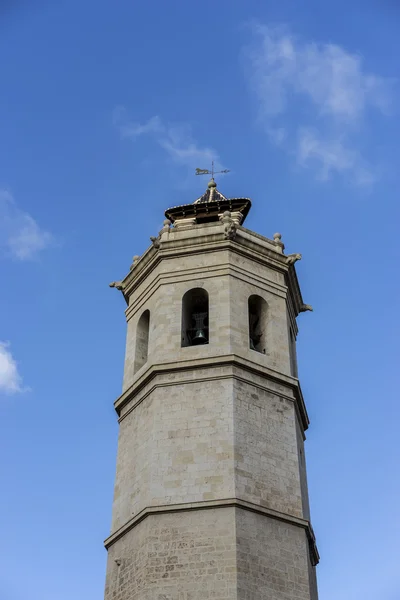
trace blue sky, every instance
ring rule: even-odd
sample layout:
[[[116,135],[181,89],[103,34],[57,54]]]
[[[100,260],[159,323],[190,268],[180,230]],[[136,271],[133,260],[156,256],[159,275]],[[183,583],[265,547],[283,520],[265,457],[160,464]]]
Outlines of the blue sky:
[[[399,102],[400,8],[395,0],[240,2],[234,0],[202,3],[93,0],[9,1],[0,8],[0,265],[3,285],[0,300],[0,395],[3,492],[0,497],[3,555],[0,580],[1,600],[96,600],[103,596],[106,553],[101,544],[109,531],[118,427],[112,405],[121,388],[125,336],[124,301],[107,283],[126,274],[134,254],[141,254],[160,229],[166,207],[193,201],[204,190],[207,181],[193,176],[194,167],[209,168],[211,160],[232,173],[218,178],[219,187],[226,196],[250,196],[254,205],[245,225],[268,237],[280,230],[288,252],[302,252],[303,260],[296,265],[306,303],[314,305],[314,312],[300,315],[298,347],[300,377],[311,421],[307,449],[312,518],[322,559],[318,571],[320,600],[396,600],[400,597],[399,550],[399,410],[397,385],[399,320]]]

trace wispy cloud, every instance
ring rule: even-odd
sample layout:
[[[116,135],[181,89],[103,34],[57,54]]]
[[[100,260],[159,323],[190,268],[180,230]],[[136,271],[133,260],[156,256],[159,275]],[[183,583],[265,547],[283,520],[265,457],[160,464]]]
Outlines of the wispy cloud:
[[[286,28],[265,26],[258,24],[252,26],[253,44],[245,49],[246,69],[251,87],[257,98],[259,119],[272,142],[295,154],[298,164],[303,167],[314,168],[318,178],[328,179],[334,174],[346,174],[358,185],[368,185],[378,178],[378,174],[368,163],[362,152],[360,136],[368,110],[374,110],[381,114],[389,114],[392,98],[393,81],[364,71],[362,57],[349,53],[338,45],[309,43],[297,38]]]
[[[167,124],[162,121],[160,117],[154,116],[145,123],[142,124],[131,120],[125,107],[119,106],[114,109],[113,116],[113,122],[120,133],[122,138],[129,138],[134,140],[144,135],[151,135],[156,143],[163,149],[171,160],[178,165],[186,167],[193,170],[198,167],[203,168],[207,168],[211,165],[211,161],[214,161],[218,167],[221,167],[218,154],[213,148],[200,146],[193,138],[192,132],[190,126],[183,124]]]
[[[42,229],[31,215],[19,208],[11,194],[6,190],[0,190],[0,247],[4,253],[22,261],[35,258],[39,252],[47,247],[52,241],[52,235],[48,232]]]
[[[340,136],[324,138],[322,134],[315,130],[307,128],[299,128],[297,144],[297,161],[300,166],[309,167],[317,163],[316,177],[323,181],[327,181],[334,172],[341,174],[349,174],[353,182],[357,185],[364,186],[368,186],[374,183],[377,179],[379,174],[376,168],[374,171],[366,162],[358,151],[354,148],[349,147],[346,140],[342,140]]]
[[[18,371],[17,363],[13,357],[9,348],[9,344],[5,342],[0,342],[0,392],[8,394],[14,394],[26,391],[22,384],[22,379]]]

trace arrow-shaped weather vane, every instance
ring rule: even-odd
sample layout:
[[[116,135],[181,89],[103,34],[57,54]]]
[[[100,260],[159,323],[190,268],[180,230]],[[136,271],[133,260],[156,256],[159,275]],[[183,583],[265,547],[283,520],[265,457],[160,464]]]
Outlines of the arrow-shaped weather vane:
[[[214,171],[214,161],[212,161],[212,168],[211,170],[205,169],[196,168],[195,173],[197,175],[203,175],[210,174],[213,180],[215,174],[223,173],[227,173],[231,171],[228,169],[223,170],[219,171]]]

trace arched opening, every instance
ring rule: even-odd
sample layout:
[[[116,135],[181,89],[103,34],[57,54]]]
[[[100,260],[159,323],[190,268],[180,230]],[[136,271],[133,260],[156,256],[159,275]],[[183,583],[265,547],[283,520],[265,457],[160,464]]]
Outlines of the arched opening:
[[[136,332],[136,344],[135,351],[134,372],[136,372],[147,362],[148,354],[149,331],[150,319],[150,310],[145,310],[141,316],[138,322]]]
[[[194,288],[185,293],[182,300],[182,347],[205,344],[209,344],[209,299],[207,291],[202,288]]]
[[[266,334],[267,312],[267,302],[261,297],[257,295],[251,295],[248,300],[249,331],[249,348],[261,353],[265,353],[266,349]]]

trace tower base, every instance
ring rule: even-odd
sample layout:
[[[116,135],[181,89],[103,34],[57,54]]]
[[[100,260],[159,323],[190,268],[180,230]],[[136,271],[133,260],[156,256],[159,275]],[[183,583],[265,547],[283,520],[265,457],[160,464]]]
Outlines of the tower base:
[[[145,516],[131,529],[125,532],[109,546],[105,600],[317,600],[315,569],[312,565],[307,530],[300,524],[291,523],[238,506],[224,506],[218,508],[180,509],[175,512],[173,507]]]

